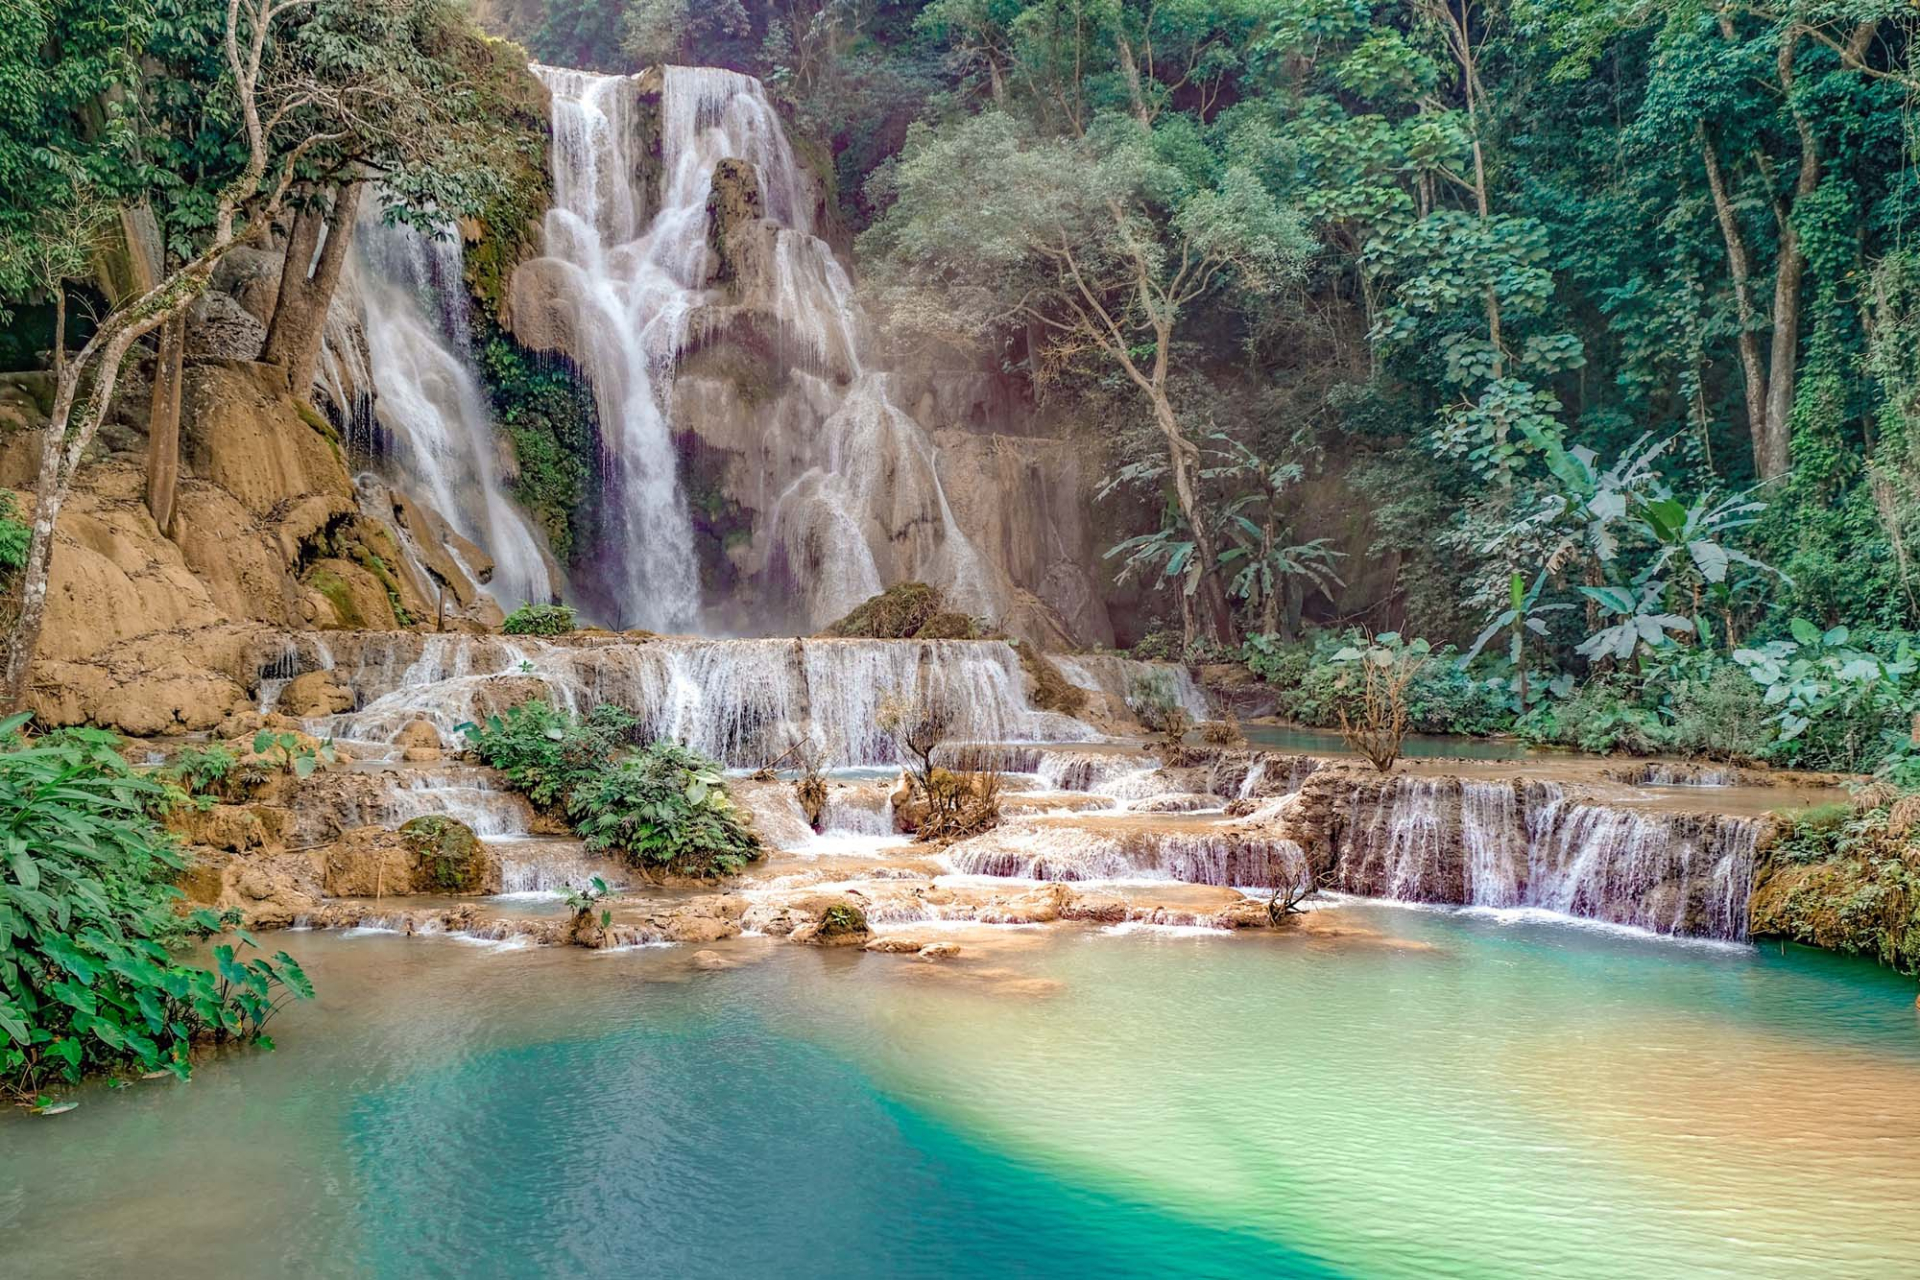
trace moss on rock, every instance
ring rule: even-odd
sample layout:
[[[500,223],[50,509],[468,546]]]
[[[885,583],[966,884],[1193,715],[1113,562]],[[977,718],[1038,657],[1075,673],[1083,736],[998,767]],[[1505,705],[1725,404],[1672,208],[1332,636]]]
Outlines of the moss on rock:
[[[496,892],[499,887],[498,867],[472,829],[465,824],[445,815],[431,815],[410,820],[398,829],[416,861],[414,881],[423,891],[456,894]]]
[[[1056,663],[1032,643],[1015,641],[1015,645],[1029,682],[1029,700],[1039,709],[1074,716],[1082,714],[1087,707],[1088,695],[1086,690],[1069,682]]]
[[[1779,937],[1839,952],[1867,956],[1904,973],[1920,975],[1920,839],[1902,801],[1891,808],[1860,810],[1832,805],[1776,820],[1775,833],[1758,866],[1750,899],[1750,933],[1756,937]]]

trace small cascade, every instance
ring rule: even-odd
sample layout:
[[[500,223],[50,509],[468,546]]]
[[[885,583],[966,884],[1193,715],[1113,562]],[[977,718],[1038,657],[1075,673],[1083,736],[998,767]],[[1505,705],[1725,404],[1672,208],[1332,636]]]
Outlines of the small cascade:
[[[880,787],[831,787],[822,819],[821,835],[835,837],[889,838],[895,835],[892,799],[888,790]]]
[[[1161,879],[1221,886],[1263,886],[1294,883],[1307,874],[1306,856],[1296,842],[1247,827],[1195,821],[1180,822],[1109,819],[1033,819],[1008,822],[992,831],[952,845],[946,853],[955,873],[1059,881]]]
[[[529,832],[533,815],[527,800],[517,794],[495,788],[486,772],[472,768],[448,767],[401,771],[392,775],[394,784],[379,820],[381,824],[396,827],[416,817],[443,815],[467,825],[483,840],[524,838]]]
[[[1751,819],[1651,811],[1577,801],[1552,782],[1514,783],[1401,776],[1375,791],[1356,789],[1335,840],[1335,873],[1340,886],[1349,891],[1406,900],[1501,908],[1533,907],[1665,933],[1744,940],[1758,826]]]
[[[576,840],[522,840],[501,843],[495,850],[501,866],[502,894],[556,894],[568,889],[585,890],[596,876],[611,885],[619,883],[617,868],[608,859],[591,856]]]
[[[450,523],[459,537],[432,550],[450,557],[506,611],[528,601],[545,603],[555,594],[541,542],[527,516],[508,494],[501,476],[499,442],[481,385],[466,356],[471,341],[459,234],[430,237],[409,226],[385,223],[376,208],[361,218],[355,234],[366,292],[366,321],[378,423],[391,437],[392,458],[388,469],[405,489]],[[469,562],[472,546],[492,560],[490,576]],[[425,536],[423,531],[400,531],[403,537]]]
[[[1021,771],[1035,774],[1042,789],[1056,791],[1089,792],[1119,800],[1144,799],[1168,790],[1168,785],[1158,777],[1159,767],[1157,761],[1130,753],[1118,752],[1039,750],[1031,768]]]
[[[350,742],[392,743],[404,727],[419,719],[434,724],[446,741],[458,741],[457,725],[480,720],[536,695],[577,711],[610,701],[636,712],[649,736],[672,738],[734,767],[758,768],[810,734],[836,765],[894,764],[894,742],[879,726],[881,704],[892,693],[913,693],[955,708],[955,740],[1085,742],[1098,738],[1092,727],[1065,715],[1034,710],[1027,702],[1025,680],[1015,649],[1000,641],[726,640],[663,639],[574,644],[510,637],[376,633],[355,638],[357,652],[336,665],[336,678],[355,692],[358,711],[314,720],[313,731]]]
[[[1146,681],[1166,681],[1179,704],[1195,722],[1211,719],[1213,711],[1205,693],[1184,664],[1145,661],[1105,653],[1055,656],[1052,660],[1070,683],[1123,705],[1132,697],[1137,686]]]

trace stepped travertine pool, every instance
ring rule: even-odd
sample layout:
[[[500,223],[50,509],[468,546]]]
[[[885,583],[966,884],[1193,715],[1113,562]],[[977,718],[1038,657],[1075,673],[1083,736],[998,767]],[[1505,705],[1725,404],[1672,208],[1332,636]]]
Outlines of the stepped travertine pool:
[[[1895,1276],[1920,1257],[1920,1029],[1910,983],[1872,966],[1802,950],[1669,941],[1527,914],[1421,909],[1344,901],[1325,909],[1314,932],[1253,935],[1142,928],[964,929],[964,958],[943,965],[743,938],[714,948],[737,968],[698,969],[690,947],[510,949],[374,933],[277,935],[306,961],[321,994],[275,1024],[280,1050],[210,1060],[191,1081],[82,1090],[78,1109],[53,1118],[0,1117],[0,1242],[10,1275],[268,1275],[1085,1276]]]

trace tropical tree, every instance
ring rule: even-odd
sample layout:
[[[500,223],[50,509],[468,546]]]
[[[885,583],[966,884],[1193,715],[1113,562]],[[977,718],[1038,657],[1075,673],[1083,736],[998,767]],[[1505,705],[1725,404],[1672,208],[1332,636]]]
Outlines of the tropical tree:
[[[1461,659],[1461,666],[1469,664],[1497,634],[1504,630],[1509,632],[1508,660],[1514,672],[1515,686],[1521,712],[1525,713],[1529,698],[1525,649],[1528,632],[1545,638],[1549,635],[1547,616],[1574,607],[1566,603],[1541,603],[1541,595],[1548,582],[1549,572],[1543,567],[1529,588],[1523,575],[1515,573],[1510,576],[1508,606],[1493,617]]]
[[[1282,205],[1242,154],[1245,135],[1209,134],[1210,121],[1262,25],[1259,6],[1232,2],[1171,7],[1039,0],[994,13],[979,5],[937,29],[1005,51],[1013,61],[982,111],[933,127],[918,127],[875,194],[889,208],[863,239],[895,317],[921,333],[973,343],[989,338],[1024,342],[1028,367],[1041,384],[1085,367],[1120,376],[1145,400],[1164,449],[1167,476],[1194,552],[1198,614],[1207,638],[1227,643],[1233,629],[1215,534],[1202,510],[1202,446],[1173,392],[1177,349],[1204,308],[1230,289],[1248,298],[1271,294],[1297,280],[1310,247],[1296,214]]]

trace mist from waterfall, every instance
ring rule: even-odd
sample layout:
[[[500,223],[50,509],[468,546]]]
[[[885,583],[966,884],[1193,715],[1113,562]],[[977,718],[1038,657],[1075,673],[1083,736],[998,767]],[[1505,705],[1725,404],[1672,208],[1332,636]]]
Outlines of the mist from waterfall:
[[[495,562],[491,578],[483,587],[505,611],[526,602],[547,603],[554,595],[547,562],[530,520],[504,489],[498,453],[499,441],[481,385],[466,356],[471,343],[459,237],[432,238],[409,226],[383,223],[376,211],[363,218],[355,230],[366,302],[367,343],[378,421],[392,436],[393,462],[400,486],[448,521],[463,538],[483,549]],[[459,548],[449,544],[446,553],[460,559]],[[473,566],[461,564],[479,582]]]
[[[610,509],[607,584],[613,625],[679,632],[695,627],[701,609],[693,521],[680,479],[671,423],[673,368],[720,295],[705,288],[711,265],[708,201],[716,168],[725,159],[752,166],[771,238],[767,300],[821,421],[797,443],[795,464],[758,529],[748,576],[798,597],[808,624],[822,625],[904,576],[938,584],[958,610],[998,615],[1000,595],[982,559],[958,527],[938,477],[932,438],[894,402],[890,375],[863,367],[864,326],[847,273],[814,226],[811,189],[761,83],[751,77],[718,68],[670,67],[663,70],[660,110],[660,191],[638,188],[645,146],[636,79],[534,65],[552,95],[554,206],[545,219],[546,255],[558,264],[573,314],[572,352],[592,386],[601,418]],[[899,564],[891,546],[902,524],[925,525],[938,533],[915,541],[913,563]]]

